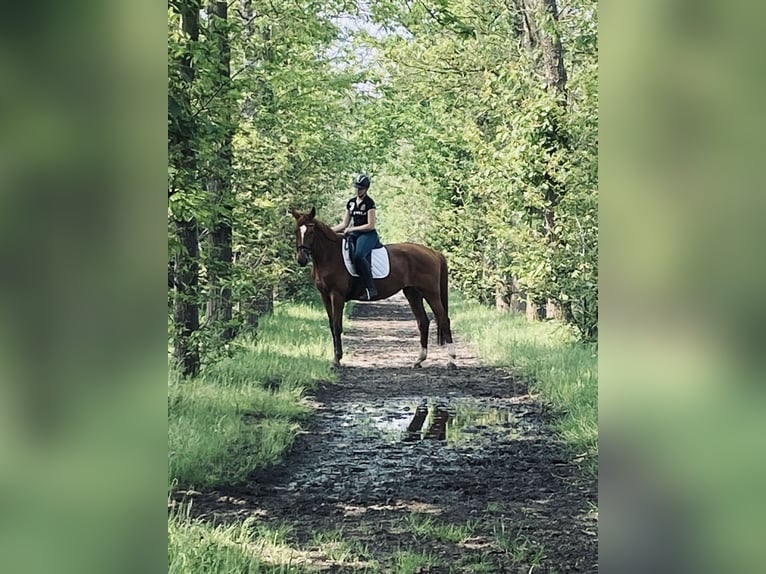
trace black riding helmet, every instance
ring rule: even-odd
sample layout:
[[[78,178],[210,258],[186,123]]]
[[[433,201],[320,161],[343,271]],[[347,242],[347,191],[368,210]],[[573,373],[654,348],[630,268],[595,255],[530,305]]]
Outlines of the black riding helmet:
[[[354,179],[353,185],[357,188],[361,188],[365,189],[369,188],[371,182],[369,177],[363,173],[359,173]]]

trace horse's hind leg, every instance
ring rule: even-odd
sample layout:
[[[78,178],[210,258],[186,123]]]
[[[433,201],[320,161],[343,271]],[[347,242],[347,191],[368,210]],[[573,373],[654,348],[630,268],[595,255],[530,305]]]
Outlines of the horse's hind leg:
[[[409,303],[416,319],[420,335],[421,349],[419,357],[413,366],[413,368],[421,367],[422,362],[427,358],[428,334],[429,325],[430,321],[425,310],[423,296],[418,290],[411,287],[403,288],[403,292]]]
[[[455,359],[456,361],[456,354],[452,342],[452,338],[449,318],[438,293],[425,292],[424,295],[426,300],[433,311],[439,332],[443,334],[443,340],[438,341],[440,345],[446,343],[448,353],[450,360],[447,368],[452,369],[456,368]]]

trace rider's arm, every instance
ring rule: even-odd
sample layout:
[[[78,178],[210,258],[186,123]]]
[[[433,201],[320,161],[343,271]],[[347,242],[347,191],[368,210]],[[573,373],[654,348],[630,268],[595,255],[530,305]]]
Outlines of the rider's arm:
[[[332,231],[339,232],[348,227],[350,222],[350,214],[347,210],[344,214],[344,217],[342,223],[333,227],[332,226]]]

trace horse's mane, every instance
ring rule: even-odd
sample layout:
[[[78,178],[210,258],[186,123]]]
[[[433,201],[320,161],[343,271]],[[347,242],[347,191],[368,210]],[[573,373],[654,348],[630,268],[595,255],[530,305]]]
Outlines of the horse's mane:
[[[316,224],[316,228],[328,239],[334,242],[338,242],[342,239],[336,232],[332,230],[330,226],[318,219],[314,218],[314,223]]]

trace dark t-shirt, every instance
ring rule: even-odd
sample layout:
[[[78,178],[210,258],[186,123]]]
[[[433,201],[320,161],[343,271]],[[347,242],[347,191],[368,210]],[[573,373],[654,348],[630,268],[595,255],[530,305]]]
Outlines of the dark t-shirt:
[[[368,223],[368,211],[376,208],[375,201],[368,195],[365,196],[361,203],[357,207],[356,197],[350,199],[347,203],[347,210],[350,214],[352,218],[354,228]]]

